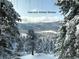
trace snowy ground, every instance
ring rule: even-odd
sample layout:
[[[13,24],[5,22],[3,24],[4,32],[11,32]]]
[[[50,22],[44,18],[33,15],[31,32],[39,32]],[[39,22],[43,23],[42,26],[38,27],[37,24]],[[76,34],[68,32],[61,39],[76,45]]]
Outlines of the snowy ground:
[[[37,54],[33,56],[31,55],[27,55],[20,58],[23,59],[56,59],[58,58],[53,55],[46,54],[48,55],[44,54]]]

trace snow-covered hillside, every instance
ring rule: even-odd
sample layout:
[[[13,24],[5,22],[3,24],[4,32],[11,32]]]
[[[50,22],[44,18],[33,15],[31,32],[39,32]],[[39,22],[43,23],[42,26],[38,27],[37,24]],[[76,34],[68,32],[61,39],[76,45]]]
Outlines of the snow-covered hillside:
[[[37,31],[37,33],[52,33],[57,34],[57,32],[52,30],[46,30],[48,31],[44,30],[46,31]]]
[[[26,55],[20,58],[23,59],[57,59],[57,57],[56,56],[47,54],[48,55],[44,54],[37,54],[33,56],[31,55]]]
[[[45,23],[18,23],[18,27],[20,32],[24,32],[25,34],[26,30],[32,29],[36,31],[45,31],[50,30],[57,31],[60,27],[62,24],[58,21],[59,22],[55,22]]]

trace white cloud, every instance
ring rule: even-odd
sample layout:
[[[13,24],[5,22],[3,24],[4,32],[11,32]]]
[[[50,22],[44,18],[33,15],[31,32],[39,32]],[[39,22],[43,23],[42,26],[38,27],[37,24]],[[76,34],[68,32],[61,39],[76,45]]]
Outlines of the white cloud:
[[[22,21],[21,23],[34,23],[47,22],[53,22],[61,20],[61,18],[59,17],[53,16],[55,17],[45,16],[40,17],[42,16],[38,17],[29,17],[25,16],[27,17],[21,17]]]
[[[34,10],[30,10],[33,11],[38,11],[38,9],[32,9]]]

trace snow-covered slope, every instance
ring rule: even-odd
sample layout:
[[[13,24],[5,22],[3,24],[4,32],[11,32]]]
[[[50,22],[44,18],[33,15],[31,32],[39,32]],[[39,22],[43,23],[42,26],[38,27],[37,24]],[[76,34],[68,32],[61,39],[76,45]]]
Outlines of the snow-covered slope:
[[[52,30],[46,30],[48,31],[44,30],[46,31],[37,31],[37,33],[52,33],[57,34],[57,32]]]
[[[56,59],[58,58],[53,55],[45,54],[37,54],[33,56],[31,55],[27,55],[20,58],[22,59]]]

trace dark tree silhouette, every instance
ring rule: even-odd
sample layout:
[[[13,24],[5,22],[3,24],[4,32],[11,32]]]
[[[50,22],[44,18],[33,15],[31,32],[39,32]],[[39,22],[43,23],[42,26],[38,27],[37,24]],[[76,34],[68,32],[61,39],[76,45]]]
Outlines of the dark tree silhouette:
[[[34,54],[35,47],[36,41],[36,35],[34,31],[35,30],[30,29],[29,31],[28,29],[28,34],[27,39],[29,43],[27,44],[31,47],[30,48],[33,56]]]

